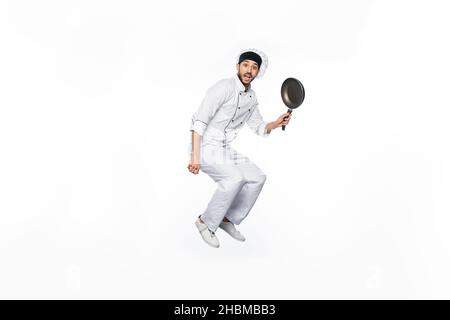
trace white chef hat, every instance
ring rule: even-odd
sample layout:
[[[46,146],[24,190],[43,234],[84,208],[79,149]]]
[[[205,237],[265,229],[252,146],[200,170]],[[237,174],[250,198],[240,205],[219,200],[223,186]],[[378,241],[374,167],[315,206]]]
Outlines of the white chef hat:
[[[252,48],[248,49],[247,49],[240,51],[236,58],[236,64],[238,64],[240,60],[241,55],[247,52],[251,52],[255,53],[261,57],[261,64],[259,67],[259,71],[256,77],[256,78],[260,78],[264,75],[266,68],[267,70],[268,63],[268,59],[267,55],[263,52],[259,50]]]

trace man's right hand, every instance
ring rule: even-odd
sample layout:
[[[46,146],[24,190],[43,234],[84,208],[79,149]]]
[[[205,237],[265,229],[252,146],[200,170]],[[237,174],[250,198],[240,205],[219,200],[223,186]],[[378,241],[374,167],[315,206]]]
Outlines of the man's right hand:
[[[187,168],[188,168],[189,171],[194,174],[198,174],[200,169],[200,164],[192,164],[190,163]]]
[[[190,172],[194,174],[198,174],[200,169],[200,153],[201,137],[196,131],[192,130],[192,150],[189,161],[188,169]]]

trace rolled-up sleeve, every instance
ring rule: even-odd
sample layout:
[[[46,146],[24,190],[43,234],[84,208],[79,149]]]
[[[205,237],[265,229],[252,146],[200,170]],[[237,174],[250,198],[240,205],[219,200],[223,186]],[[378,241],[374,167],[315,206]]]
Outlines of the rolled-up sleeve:
[[[202,136],[208,125],[221,105],[225,103],[227,95],[227,86],[224,81],[220,81],[208,89],[205,96],[196,112],[192,117],[191,126],[190,130],[195,131]]]
[[[260,113],[258,106],[258,103],[254,108],[252,113],[248,119],[247,122],[248,127],[256,134],[260,136],[265,138],[269,136],[271,134],[267,132],[265,128],[266,128],[267,122],[264,121]]]

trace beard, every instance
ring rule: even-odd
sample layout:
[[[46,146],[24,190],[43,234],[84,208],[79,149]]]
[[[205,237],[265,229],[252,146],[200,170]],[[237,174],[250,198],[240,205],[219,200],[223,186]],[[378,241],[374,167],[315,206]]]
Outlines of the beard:
[[[247,81],[248,81],[249,84],[254,78],[251,74],[245,73],[242,74],[238,73],[239,77],[242,82]],[[248,75],[248,79],[247,77]]]

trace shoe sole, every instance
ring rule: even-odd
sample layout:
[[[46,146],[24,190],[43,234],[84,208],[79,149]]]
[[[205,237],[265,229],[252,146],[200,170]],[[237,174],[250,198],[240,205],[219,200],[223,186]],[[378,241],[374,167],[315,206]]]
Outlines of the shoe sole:
[[[228,234],[234,239],[241,242],[245,242],[246,239],[245,238],[243,239],[239,239],[233,236],[231,233],[224,229],[219,226],[220,230],[221,229]]]

